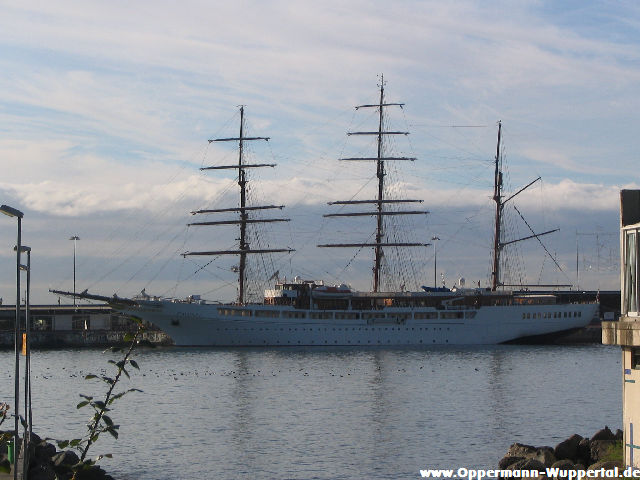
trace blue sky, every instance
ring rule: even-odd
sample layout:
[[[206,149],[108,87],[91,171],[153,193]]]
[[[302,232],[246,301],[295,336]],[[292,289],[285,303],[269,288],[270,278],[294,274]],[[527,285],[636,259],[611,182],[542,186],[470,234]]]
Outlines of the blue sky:
[[[177,253],[205,245],[233,244],[233,233],[188,232],[189,211],[202,206],[233,205],[234,197],[221,195],[234,180],[197,171],[203,163],[220,164],[234,153],[205,141],[215,136],[235,133],[238,104],[245,104],[251,133],[273,137],[268,145],[251,147],[258,159],[278,162],[278,169],[259,174],[265,200],[288,204],[289,225],[273,228],[273,245],[283,243],[297,250],[295,256],[274,259],[273,268],[366,289],[369,285],[370,253],[318,251],[313,245],[336,239],[363,241],[370,226],[330,224],[322,219],[328,201],[353,196],[372,176],[365,168],[348,169],[335,160],[347,152],[364,153],[370,147],[347,140],[346,130],[376,127],[368,113],[354,111],[353,106],[376,101],[378,75],[384,72],[389,100],[407,103],[389,119],[395,126],[412,131],[409,140],[394,147],[419,159],[414,165],[402,166],[395,177],[411,196],[420,195],[431,215],[412,225],[417,238],[439,235],[438,262],[448,284],[461,276],[485,282],[489,265],[491,161],[495,151],[496,121],[503,121],[505,157],[513,190],[540,175],[544,180],[519,200],[519,207],[539,232],[560,226],[562,232],[548,240],[550,250],[557,253],[566,273],[553,272],[544,256],[523,248],[522,266],[531,280],[575,280],[576,246],[581,287],[614,289],[618,283],[617,259],[618,190],[637,187],[640,51],[638,39],[640,8],[635,2],[471,2],[405,1],[196,2],[0,2],[0,164],[5,172],[0,181],[3,202],[25,211],[25,242],[33,247],[35,302],[53,302],[46,288],[70,288],[72,243],[66,239],[79,234],[78,286],[109,294],[132,295],[144,287],[153,293],[187,294],[214,291],[222,300],[234,297],[229,263],[209,267],[187,281],[181,281],[206,262],[184,261]],[[11,272],[12,223],[6,218],[0,236],[2,271]],[[419,278],[433,279],[433,250],[427,248],[412,259]],[[12,275],[0,279],[0,297],[12,298]],[[526,234],[515,218],[513,228]],[[451,125],[474,125],[478,128],[455,128]]]

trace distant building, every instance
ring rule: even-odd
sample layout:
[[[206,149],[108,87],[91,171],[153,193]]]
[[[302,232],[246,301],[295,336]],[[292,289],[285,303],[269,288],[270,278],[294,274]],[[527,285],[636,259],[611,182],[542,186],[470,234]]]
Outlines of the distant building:
[[[30,321],[31,341],[32,346],[80,346],[103,345],[122,343],[126,333],[137,330],[137,324],[127,316],[113,311],[109,305],[38,305],[30,307]],[[0,347],[14,347],[15,306],[7,305],[0,305]],[[151,324],[147,324],[144,338],[155,343],[170,343],[168,337]],[[24,308],[21,317],[22,327],[24,331]]]
[[[602,343],[609,345],[620,345],[622,349],[623,407],[624,461],[627,466],[640,467],[640,300],[639,296],[640,284],[638,280],[640,272],[640,190],[622,190],[621,195],[621,222],[620,241],[621,269],[621,314],[619,322],[602,322]]]

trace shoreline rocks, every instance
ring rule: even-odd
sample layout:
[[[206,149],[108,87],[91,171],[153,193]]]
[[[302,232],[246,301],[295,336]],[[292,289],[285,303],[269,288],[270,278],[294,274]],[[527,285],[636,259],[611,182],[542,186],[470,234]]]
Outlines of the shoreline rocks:
[[[37,435],[32,432],[29,453],[29,465],[28,478],[31,480],[70,480],[73,475],[73,467],[79,463],[80,459],[77,453],[72,450],[66,450],[58,451],[54,444],[42,439]],[[77,480],[115,480],[99,466],[95,465],[87,469],[79,472],[76,476]],[[7,447],[5,443],[0,446],[0,464],[4,464],[9,465],[7,455]]]
[[[577,434],[572,435],[552,448],[548,446],[539,447],[517,443],[512,444],[505,455],[498,463],[499,469],[512,470],[537,470],[544,473],[548,467],[570,470],[580,470],[605,468],[610,469],[616,467],[625,468],[621,458],[616,459],[616,450],[621,447],[621,443],[623,439],[623,432],[618,429],[615,434],[606,426],[589,438],[585,438]]]

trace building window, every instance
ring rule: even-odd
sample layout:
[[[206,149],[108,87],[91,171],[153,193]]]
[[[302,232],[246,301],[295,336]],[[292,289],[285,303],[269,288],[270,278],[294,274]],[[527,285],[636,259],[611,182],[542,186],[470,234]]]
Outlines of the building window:
[[[624,301],[625,313],[635,315],[638,313],[637,289],[637,233],[634,231],[627,231],[625,236],[624,255]]]
[[[32,318],[32,323],[31,328],[36,331],[49,331],[53,330],[53,320],[51,316],[36,316]]]
[[[72,330],[88,330],[90,327],[90,320],[88,315],[73,315],[72,318]]]
[[[631,351],[631,368],[636,370],[640,370],[640,349],[638,348],[632,348]]]

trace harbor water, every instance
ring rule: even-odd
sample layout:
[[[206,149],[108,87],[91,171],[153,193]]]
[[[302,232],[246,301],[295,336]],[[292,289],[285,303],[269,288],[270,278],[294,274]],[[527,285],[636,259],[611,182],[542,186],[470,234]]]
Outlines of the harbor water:
[[[141,370],[130,369],[132,379],[123,381],[120,390],[136,386],[144,393],[131,393],[113,404],[112,418],[121,427],[118,441],[104,435],[92,449],[93,455],[112,453],[114,458],[100,461],[113,478],[150,480],[211,478],[222,479],[417,479],[424,468],[494,468],[512,442],[552,446],[576,432],[586,437],[608,424],[614,430],[621,427],[620,348],[597,345],[573,346],[525,346],[505,345],[482,347],[448,347],[421,349],[197,349],[175,348],[140,349],[134,354]],[[32,390],[34,431],[42,436],[71,439],[82,435],[91,411],[76,408],[81,393],[98,398],[105,390],[103,382],[83,379],[88,373],[108,373],[113,354],[92,350],[37,350],[32,353]],[[0,351],[0,402],[13,403],[13,351]]]

